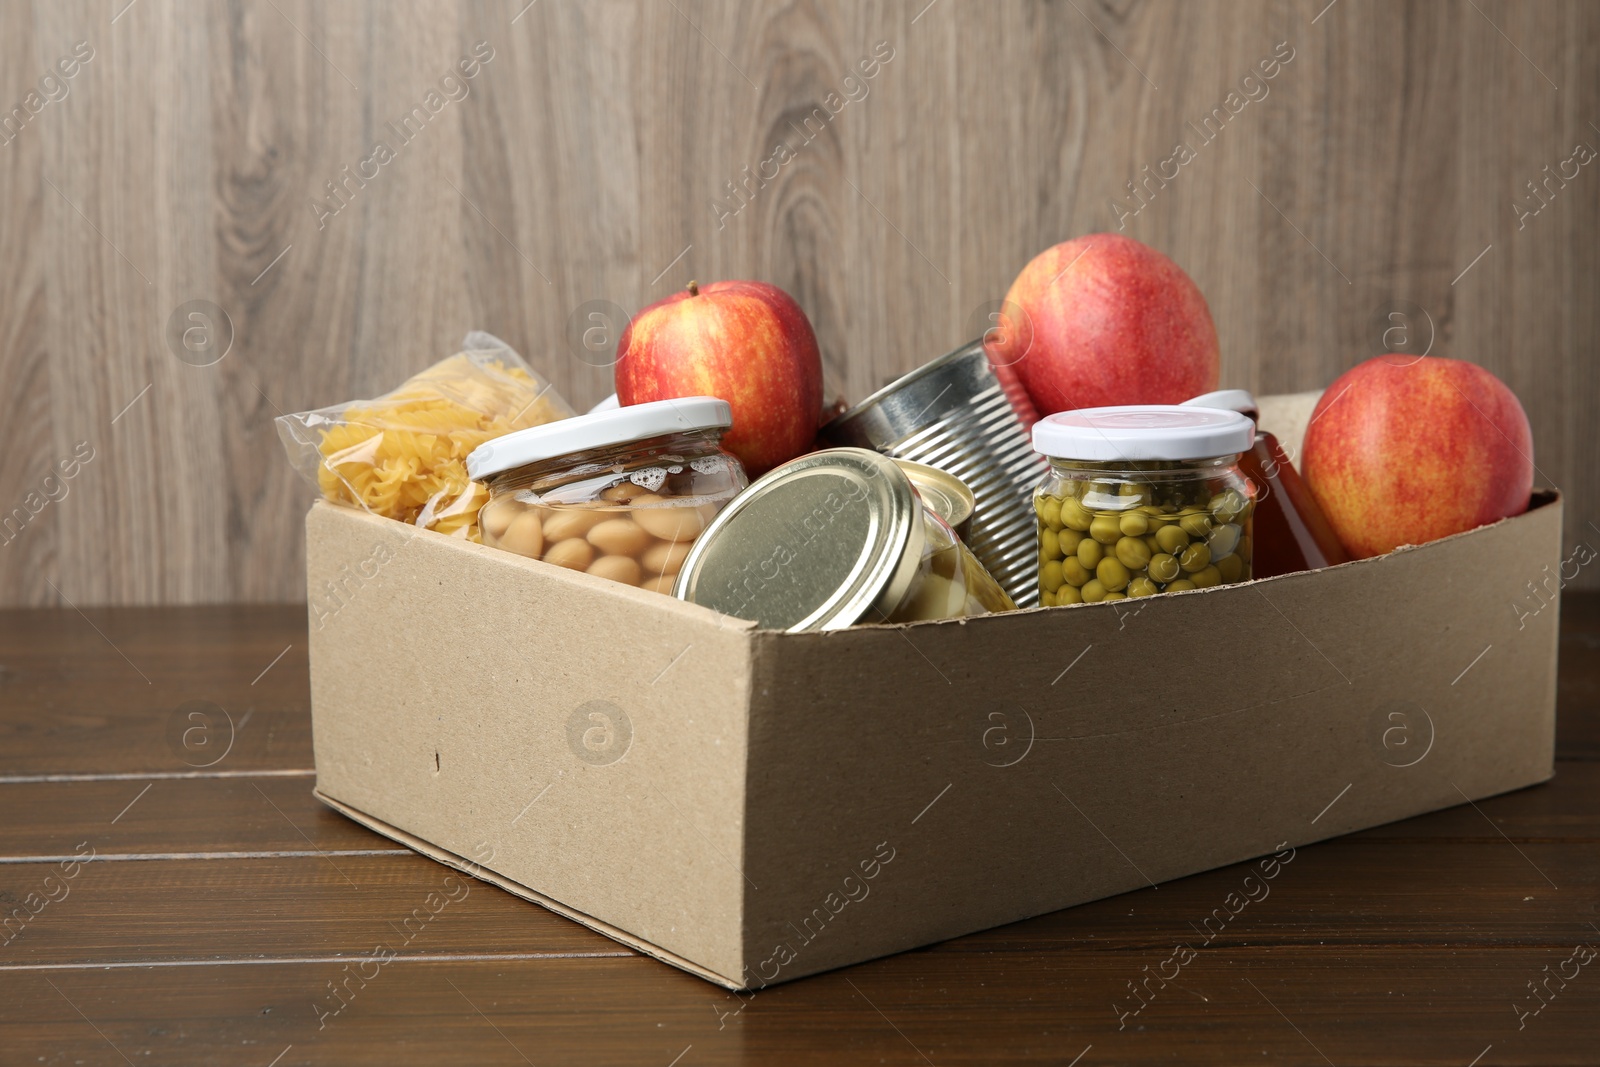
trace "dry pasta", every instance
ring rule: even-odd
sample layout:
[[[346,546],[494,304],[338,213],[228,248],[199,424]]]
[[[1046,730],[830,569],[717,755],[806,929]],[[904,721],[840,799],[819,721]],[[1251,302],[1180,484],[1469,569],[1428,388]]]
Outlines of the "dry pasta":
[[[293,463],[330,500],[443,533],[478,541],[477,513],[489,494],[466,476],[465,458],[480,444],[505,433],[571,416],[574,412],[511,348],[489,334],[471,333],[460,352],[419,373],[383,397],[278,418],[278,430]]]

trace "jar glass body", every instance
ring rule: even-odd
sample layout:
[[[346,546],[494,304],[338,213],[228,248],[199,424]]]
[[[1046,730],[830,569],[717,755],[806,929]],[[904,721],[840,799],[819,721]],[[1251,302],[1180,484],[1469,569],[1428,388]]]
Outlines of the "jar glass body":
[[[488,480],[490,498],[479,515],[484,544],[668,595],[692,543],[721,508],[749,484],[739,460],[721,448],[719,432],[699,431],[667,435],[563,455],[497,474]]]
[[[1298,571],[1318,569],[1347,562],[1350,558],[1317,501],[1313,497],[1274,435],[1258,429],[1253,448],[1240,456],[1240,469],[1258,488],[1255,522],[1259,545],[1252,562],[1255,576],[1264,578]]]
[[[898,623],[973,616],[1015,609],[1016,605],[947,523],[927,503],[920,503],[924,536],[918,570],[906,592],[884,621]]]
[[[1256,488],[1241,472],[1236,454],[1188,461],[1080,461],[1052,458],[1049,474],[1033,495],[1039,540],[1040,601],[1046,606],[1124,599],[1242,581],[1251,579]]]

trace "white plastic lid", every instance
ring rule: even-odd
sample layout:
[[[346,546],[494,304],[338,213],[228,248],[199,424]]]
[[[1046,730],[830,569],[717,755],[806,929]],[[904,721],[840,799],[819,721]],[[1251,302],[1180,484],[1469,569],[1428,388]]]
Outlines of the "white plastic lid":
[[[467,473],[474,480],[481,480],[514,468],[572,453],[638,441],[668,434],[729,428],[732,422],[730,405],[716,397],[698,396],[658,401],[589,413],[503,435],[477,447],[467,458]]]
[[[1092,461],[1192,460],[1245,452],[1254,442],[1255,424],[1243,414],[1224,409],[1178,405],[1132,405],[1074,410],[1051,415],[1034,424],[1032,438],[1035,451],[1052,458]]]
[[[612,393],[593,406],[588,413],[593,413],[608,410],[614,410],[621,406],[617,393]],[[1220,406],[1230,406],[1228,405],[1217,405]]]
[[[1214,408],[1235,411],[1254,419],[1259,418],[1259,407],[1252,393],[1243,389],[1225,389],[1202,394],[1182,402],[1181,406]]]

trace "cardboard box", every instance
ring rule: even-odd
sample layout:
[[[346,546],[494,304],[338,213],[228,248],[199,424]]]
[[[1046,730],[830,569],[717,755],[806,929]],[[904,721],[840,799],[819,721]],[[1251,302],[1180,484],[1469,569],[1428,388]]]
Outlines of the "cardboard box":
[[[818,634],[773,633],[700,607],[319,502],[307,518],[313,716],[318,796],[334,808],[388,836],[715,983],[748,989],[811,974],[1542,781],[1552,775],[1558,610],[1546,569],[1560,566],[1561,501],[1546,492],[1526,515],[1430,544],[1321,571],[1156,598]]]

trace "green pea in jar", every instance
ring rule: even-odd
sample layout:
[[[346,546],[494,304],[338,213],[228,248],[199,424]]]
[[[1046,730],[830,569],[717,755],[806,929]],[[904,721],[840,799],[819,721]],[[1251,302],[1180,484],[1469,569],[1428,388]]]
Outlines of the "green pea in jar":
[[[1141,405],[1083,409],[1055,414],[1036,423],[1032,431],[1034,449],[1050,461],[1050,472],[1034,493],[1039,545],[1040,604],[1047,607],[1141,597],[1250,580],[1256,488],[1238,467],[1239,456],[1254,443],[1254,422],[1238,412],[1185,406]]]

